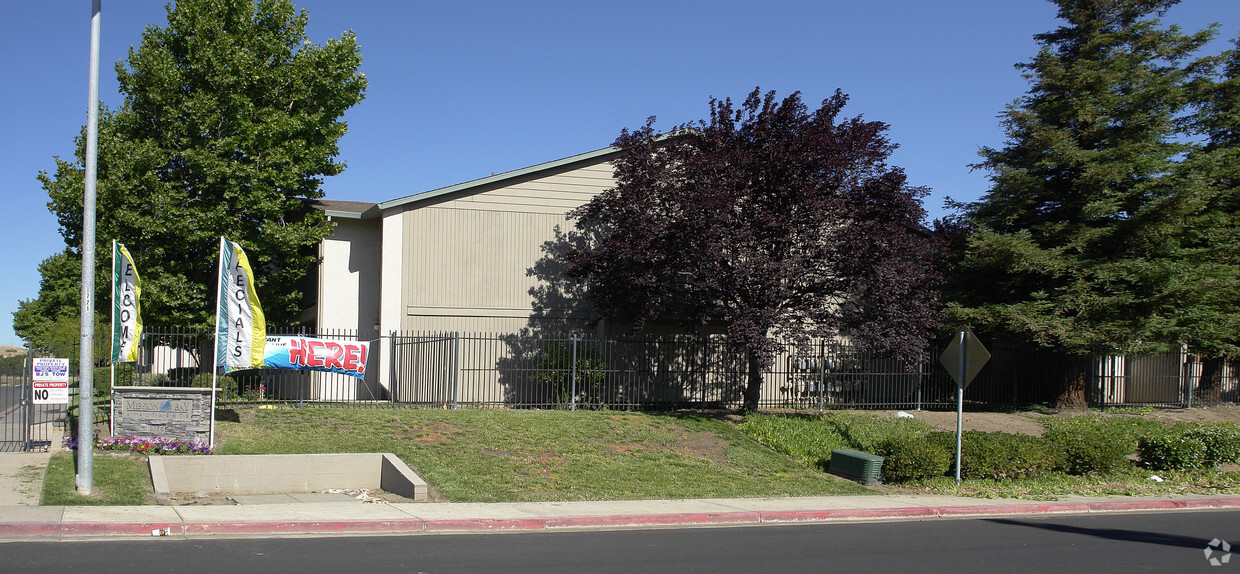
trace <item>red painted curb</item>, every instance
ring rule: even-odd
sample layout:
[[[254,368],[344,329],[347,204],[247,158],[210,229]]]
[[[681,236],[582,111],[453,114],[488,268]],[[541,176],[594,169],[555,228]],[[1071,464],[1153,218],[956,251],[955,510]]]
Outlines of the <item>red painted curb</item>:
[[[643,514],[596,516],[584,516],[549,518],[545,520],[546,528],[573,528],[639,526],[670,525],[692,525],[754,523],[761,522],[761,514],[757,512],[743,512],[718,513]]]
[[[333,533],[373,532],[420,532],[424,530],[424,521],[417,519],[410,520],[365,520],[269,522],[196,522],[184,524],[184,534],[264,534]]]
[[[62,536],[151,536],[153,530],[167,528],[171,528],[172,535],[177,536],[182,534],[181,524],[159,523],[85,523],[61,522],[59,531]]]
[[[541,518],[519,518],[515,519],[456,519],[426,520],[424,530],[428,532],[461,531],[493,531],[516,530],[541,530],[546,528],[546,520]]]
[[[30,523],[0,523],[0,536],[11,536],[15,537],[28,536],[52,536],[59,535],[61,530],[61,526],[59,522],[32,522]]]
[[[748,524],[907,518],[966,517],[1133,511],[1156,511],[1219,508],[1223,509],[1240,508],[1240,496],[1174,500],[1140,500],[952,506],[813,510],[712,512],[694,513],[476,519],[327,520],[323,521],[249,522],[126,523],[52,522],[0,522],[0,537],[62,537],[150,536],[153,530],[170,528],[170,536],[200,535],[259,534],[271,535],[398,532],[408,533],[431,532],[526,531],[579,528]]]
[[[1013,504],[982,506],[954,506],[938,507],[939,516],[969,516],[1002,515],[1036,514],[1051,513],[1087,513],[1090,509],[1086,503],[1044,503],[1042,504]]]
[[[1187,499],[1183,501],[1185,508],[1231,508],[1240,507],[1240,498],[1212,498],[1210,499]]]
[[[937,514],[936,509],[929,507],[899,507],[895,508],[861,509],[843,509],[800,511],[770,511],[761,513],[762,522],[798,522],[863,519],[900,518],[933,517]]]
[[[1159,500],[1153,501],[1107,501],[1091,502],[1085,503],[1089,508],[1089,512],[1123,511],[1146,510],[1167,510],[1180,509],[1185,507],[1183,501]]]

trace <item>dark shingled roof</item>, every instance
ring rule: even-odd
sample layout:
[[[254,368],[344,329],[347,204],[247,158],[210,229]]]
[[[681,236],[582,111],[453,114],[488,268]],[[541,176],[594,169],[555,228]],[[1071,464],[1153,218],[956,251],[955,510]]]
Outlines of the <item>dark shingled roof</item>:
[[[370,202],[353,201],[320,199],[309,200],[309,204],[314,208],[323,211],[329,216],[343,218],[363,218],[370,216],[377,215],[377,204]]]

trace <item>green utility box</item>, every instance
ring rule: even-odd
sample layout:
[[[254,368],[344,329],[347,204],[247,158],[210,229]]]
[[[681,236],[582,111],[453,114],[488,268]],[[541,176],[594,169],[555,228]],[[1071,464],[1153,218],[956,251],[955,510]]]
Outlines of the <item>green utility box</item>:
[[[849,449],[833,450],[829,465],[829,472],[848,479],[857,481],[863,485],[868,486],[878,483],[881,477],[881,470],[884,457],[872,454]]]

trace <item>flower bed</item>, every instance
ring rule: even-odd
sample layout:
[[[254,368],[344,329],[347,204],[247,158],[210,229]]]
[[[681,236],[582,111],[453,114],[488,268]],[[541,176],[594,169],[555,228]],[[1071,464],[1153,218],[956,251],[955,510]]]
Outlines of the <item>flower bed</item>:
[[[211,454],[211,448],[207,442],[184,441],[157,437],[131,437],[97,438],[94,443],[95,447],[103,450],[124,451],[141,454]],[[63,446],[70,449],[76,449],[78,445],[78,439],[71,437],[63,437]]]

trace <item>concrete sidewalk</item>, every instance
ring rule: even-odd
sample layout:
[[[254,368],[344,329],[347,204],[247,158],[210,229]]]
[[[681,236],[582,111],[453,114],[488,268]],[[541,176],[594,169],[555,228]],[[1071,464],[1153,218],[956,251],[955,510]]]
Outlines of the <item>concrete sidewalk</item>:
[[[365,534],[415,534],[514,531],[558,531],[580,529],[721,526],[905,519],[917,520],[1134,511],[1160,511],[1206,509],[1240,509],[1240,496],[1209,496],[1070,498],[1058,501],[994,500],[932,495],[924,496],[875,495],[871,496],[587,502],[512,503],[400,503],[394,504],[308,503],[211,506],[73,507],[0,506],[0,540],[51,540],[110,537],[230,537]]]
[[[0,452],[0,507],[27,505],[37,505],[41,494],[43,482],[51,452],[44,451],[40,452]]]

